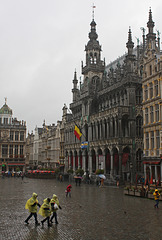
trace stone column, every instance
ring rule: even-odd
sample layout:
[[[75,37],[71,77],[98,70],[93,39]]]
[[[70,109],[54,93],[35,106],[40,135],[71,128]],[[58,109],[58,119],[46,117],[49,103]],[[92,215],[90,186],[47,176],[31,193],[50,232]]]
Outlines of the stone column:
[[[82,167],[85,173],[86,169],[86,156],[85,151],[83,151],[82,160]]]
[[[106,174],[105,164],[106,166],[105,161],[105,154],[103,154],[103,160],[104,158],[103,165],[104,174]]]
[[[110,136],[111,138],[113,136],[112,132],[113,134],[113,128],[112,117],[110,120]]]
[[[157,169],[157,165],[155,165],[155,177],[156,183],[158,180]]]
[[[100,138],[101,140],[103,136],[102,131],[102,121],[100,121],[100,126],[99,124],[100,130]]]
[[[100,168],[99,167],[98,160],[98,153],[96,153],[96,169]]]
[[[93,125],[91,124],[90,124],[88,126],[88,134],[89,138],[88,136],[89,139],[87,140],[92,141],[92,129]]]
[[[146,164],[144,164],[144,178],[146,179],[147,176],[146,171]]]
[[[109,122],[108,121],[106,122],[107,126],[107,139],[108,139],[110,135],[108,134],[110,134],[109,131]]]
[[[74,152],[73,157],[73,170],[75,173],[76,165],[75,167],[76,154]]]
[[[112,177],[113,175],[114,170],[113,165],[113,152],[111,152],[111,170],[110,173]]]
[[[122,179],[122,152],[119,152],[119,171],[120,179]]]
[[[115,117],[115,137],[117,137],[117,119]]]
[[[96,140],[98,140],[98,124],[96,122]]]
[[[69,169],[71,169],[71,152],[69,155]]]
[[[88,164],[89,166],[89,172],[91,175],[92,171],[92,154],[90,150],[89,155],[89,160],[88,158],[89,162]]]
[[[80,159],[80,153],[78,156],[78,169],[81,168]]]

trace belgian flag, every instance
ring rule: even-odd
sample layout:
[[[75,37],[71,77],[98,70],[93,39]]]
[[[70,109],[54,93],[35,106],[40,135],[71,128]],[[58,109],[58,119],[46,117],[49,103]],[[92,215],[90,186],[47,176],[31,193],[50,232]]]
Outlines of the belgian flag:
[[[77,125],[75,125],[74,132],[75,136],[80,140],[80,137],[81,139],[82,134],[80,130]]]

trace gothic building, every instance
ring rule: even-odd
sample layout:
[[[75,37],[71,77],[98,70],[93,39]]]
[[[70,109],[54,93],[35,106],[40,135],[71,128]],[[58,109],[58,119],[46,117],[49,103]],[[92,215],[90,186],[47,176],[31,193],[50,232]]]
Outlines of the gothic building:
[[[137,47],[135,51],[130,27],[128,34],[128,42],[126,43],[127,53],[121,61],[117,61],[113,66],[106,66],[105,61],[101,57],[101,46],[98,40],[98,36],[96,30],[96,22],[92,18],[88,44],[85,46],[86,60],[84,65],[82,61],[82,70],[83,80],[78,89],[78,81],[76,71],[74,74],[72,94],[74,99],[70,105],[71,114],[67,114],[66,118],[66,122],[64,126],[65,136],[65,159],[66,169],[72,169],[75,171],[78,167],[92,174],[98,169],[103,169],[104,173],[112,177],[119,177],[124,180],[128,180],[131,172],[131,179],[135,178],[135,172],[140,176],[143,172],[142,156],[143,142],[142,119],[142,71],[140,68],[139,60],[142,56],[143,52],[143,45]],[[81,129],[82,135],[79,141],[74,134],[74,129],[75,123]],[[88,147],[81,150],[81,142],[88,141]]]

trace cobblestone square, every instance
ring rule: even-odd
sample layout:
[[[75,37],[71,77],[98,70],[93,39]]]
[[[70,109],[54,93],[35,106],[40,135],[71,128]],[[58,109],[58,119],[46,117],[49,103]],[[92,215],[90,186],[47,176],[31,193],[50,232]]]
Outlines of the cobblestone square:
[[[20,178],[6,178],[4,179],[0,179],[0,240],[17,240],[21,239],[26,240],[35,239],[44,240],[57,239],[61,240],[65,239],[72,240],[111,240],[121,239],[125,240],[136,239],[142,240],[146,239],[149,240],[162,239],[162,212],[161,201],[159,205],[160,209],[155,211],[154,206],[154,201],[135,197],[125,196],[122,188],[112,187],[107,187],[99,188],[95,185],[80,184],[82,186],[76,186],[72,181],[72,198],[65,198],[65,189],[69,182],[60,182],[56,180],[50,180],[32,179],[24,178],[24,181]],[[58,217],[59,225],[54,225],[49,229],[45,223],[44,228],[40,226],[35,227],[34,219],[30,219],[30,224],[26,226],[24,221],[29,214],[27,210],[25,210],[25,203],[31,196],[33,192],[37,192],[40,205],[46,197],[50,197],[54,194],[58,195],[62,209],[63,210],[58,210]],[[38,213],[38,217],[39,223],[42,219],[41,217]]]

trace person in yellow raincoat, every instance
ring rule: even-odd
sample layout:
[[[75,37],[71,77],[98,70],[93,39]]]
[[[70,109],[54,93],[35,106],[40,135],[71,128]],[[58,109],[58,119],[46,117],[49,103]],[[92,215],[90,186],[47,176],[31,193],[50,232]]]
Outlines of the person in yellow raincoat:
[[[155,202],[154,208],[158,208],[159,200],[160,194],[158,190],[159,189],[155,189],[154,194],[153,192],[154,197],[156,204]]]
[[[53,214],[50,220],[51,224],[52,223],[54,222],[52,221],[55,216],[55,223],[58,224],[57,217],[57,212],[58,208],[61,209],[62,209],[59,203],[59,201],[57,195],[53,194],[53,196],[50,202],[51,208],[51,212],[52,210]]]
[[[51,208],[50,207],[50,198],[46,198],[45,200],[44,198],[44,201],[41,207],[40,208],[39,212],[38,212],[41,216],[45,217],[41,222],[42,224],[42,228],[44,223],[46,220],[47,222],[48,227],[50,227],[52,226],[50,223]]]
[[[28,222],[31,217],[34,216],[35,220],[35,224],[38,225],[40,225],[40,223],[38,223],[37,216],[37,206],[41,207],[40,206],[40,204],[39,204],[37,199],[38,195],[35,193],[33,193],[31,198],[27,200],[25,207],[25,209],[28,209],[30,213],[29,217],[25,220],[25,223],[28,224],[30,223]]]

